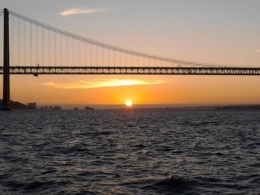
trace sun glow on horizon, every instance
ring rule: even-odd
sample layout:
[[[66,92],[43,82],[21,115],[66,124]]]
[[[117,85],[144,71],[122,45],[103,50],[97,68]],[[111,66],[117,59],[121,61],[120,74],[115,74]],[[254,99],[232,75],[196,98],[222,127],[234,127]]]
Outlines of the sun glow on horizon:
[[[132,101],[129,100],[125,102],[125,104],[127,107],[131,107],[132,105]]]

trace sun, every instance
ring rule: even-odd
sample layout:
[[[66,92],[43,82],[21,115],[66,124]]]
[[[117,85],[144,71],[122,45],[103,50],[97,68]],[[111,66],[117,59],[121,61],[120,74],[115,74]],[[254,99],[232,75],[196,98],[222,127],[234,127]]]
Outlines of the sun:
[[[132,101],[126,101],[125,104],[127,107],[131,107],[132,105]]]

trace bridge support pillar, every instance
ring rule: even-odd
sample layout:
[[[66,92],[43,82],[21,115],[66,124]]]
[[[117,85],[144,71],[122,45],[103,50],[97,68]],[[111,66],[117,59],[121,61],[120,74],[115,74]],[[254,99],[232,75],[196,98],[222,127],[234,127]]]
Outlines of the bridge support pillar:
[[[9,58],[9,12],[5,7],[4,12],[4,34],[3,38],[4,43],[3,48],[3,101],[2,110],[12,110],[10,104],[10,80],[9,67],[10,63]]]

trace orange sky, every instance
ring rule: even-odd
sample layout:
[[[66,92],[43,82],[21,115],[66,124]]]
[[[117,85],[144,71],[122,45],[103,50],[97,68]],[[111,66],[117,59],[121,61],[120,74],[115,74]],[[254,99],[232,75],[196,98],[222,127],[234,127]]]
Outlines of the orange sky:
[[[247,76],[169,76],[165,77],[155,76],[117,76],[116,79],[117,82],[124,80],[133,80],[137,79],[137,83],[144,80],[145,83],[131,85],[110,87],[110,86],[94,86],[86,89],[78,88],[82,80],[93,82],[94,80],[95,85],[99,82],[103,84],[108,81],[110,85],[112,76],[102,76],[97,78],[96,76],[81,76],[80,81],[78,76],[48,76],[40,75],[39,77],[27,76],[19,76],[13,75],[11,78],[11,99],[26,103],[35,101],[39,104],[43,105],[64,104],[84,104],[88,105],[95,104],[103,104],[107,105],[112,104],[124,104],[127,100],[131,100],[135,104],[166,104],[181,105],[185,104],[194,105],[199,105],[238,104],[253,104],[260,103],[260,88],[258,87],[259,77]],[[59,83],[59,86],[46,85],[46,81],[51,81],[54,83]],[[67,82],[60,82],[58,77],[68,77]],[[67,85],[71,88],[60,88]]]

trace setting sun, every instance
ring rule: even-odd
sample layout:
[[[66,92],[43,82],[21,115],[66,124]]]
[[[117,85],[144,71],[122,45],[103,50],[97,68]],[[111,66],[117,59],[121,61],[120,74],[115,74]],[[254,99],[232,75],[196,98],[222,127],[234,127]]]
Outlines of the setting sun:
[[[131,107],[132,106],[132,102],[130,101],[126,101],[125,104],[126,106]]]

